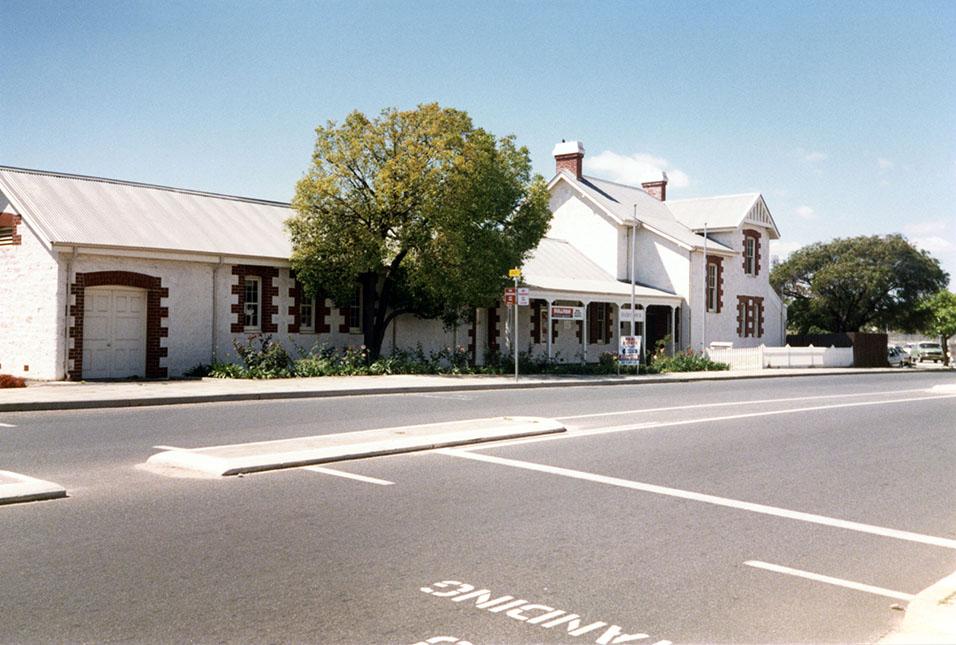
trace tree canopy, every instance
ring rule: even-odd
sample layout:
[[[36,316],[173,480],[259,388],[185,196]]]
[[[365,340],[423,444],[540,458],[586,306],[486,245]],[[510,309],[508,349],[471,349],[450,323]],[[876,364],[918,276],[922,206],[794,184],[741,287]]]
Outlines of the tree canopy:
[[[770,282],[788,303],[788,325],[802,333],[862,331],[873,328],[890,328],[902,331],[918,331],[923,327],[927,314],[917,303],[925,297],[940,290],[948,281],[948,276],[935,258],[911,245],[903,236],[894,234],[885,236],[862,236],[812,244],[800,249],[771,271]]]
[[[332,121],[317,128],[311,167],[297,185],[293,206],[297,213],[287,222],[293,242],[292,268],[309,293],[326,293],[338,304],[351,302],[358,283],[362,286],[362,331],[372,359],[379,355],[386,328],[395,317],[406,312],[451,323],[462,319],[473,306],[489,306],[499,297],[509,268],[519,266],[545,233],[551,217],[547,187],[541,176],[532,176],[528,149],[516,145],[513,135],[499,138],[475,126],[466,112],[425,103],[412,110],[386,109],[375,119],[355,110],[340,125]]]
[[[948,342],[951,337],[956,336],[956,294],[947,290],[942,290],[924,300],[919,307],[925,312],[927,317],[923,331],[928,334],[935,336],[939,336],[943,347],[945,365],[951,364],[948,348]]]

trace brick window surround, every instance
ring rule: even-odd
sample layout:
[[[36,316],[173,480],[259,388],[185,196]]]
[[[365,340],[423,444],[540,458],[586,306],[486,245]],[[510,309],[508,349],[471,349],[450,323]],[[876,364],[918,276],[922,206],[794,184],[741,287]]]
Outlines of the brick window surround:
[[[488,326],[487,330],[488,346],[489,351],[493,353],[499,351],[499,328],[500,318],[498,308],[500,303],[496,302],[494,307],[487,308],[488,316]]]
[[[722,262],[723,258],[719,256],[706,255],[706,268],[710,265],[716,265],[716,306],[714,310],[707,309],[714,313],[721,313],[724,293],[723,269]],[[705,267],[705,280],[707,279],[708,273]],[[707,304],[705,301],[705,308]]]
[[[243,333],[245,329],[243,318],[245,302],[245,279],[247,275],[260,277],[262,286],[260,324],[260,328],[263,333],[274,333],[278,332],[278,326],[273,320],[273,316],[279,314],[279,306],[273,302],[279,296],[279,289],[274,283],[279,271],[274,267],[251,265],[234,265],[232,269],[232,274],[238,276],[238,283],[232,286],[232,294],[237,296],[237,302],[231,305],[231,311],[236,317],[229,330],[233,333]]]
[[[737,332],[739,337],[754,337],[761,338],[764,333],[764,313],[763,298],[755,296],[738,296],[737,315]]]
[[[0,212],[0,228],[8,228],[12,229],[11,237],[9,242],[3,243],[5,245],[22,245],[22,236],[17,232],[17,228],[22,222],[22,216],[5,212]]]
[[[743,234],[744,254],[742,262],[742,268],[747,275],[746,244],[748,239],[754,239],[754,267],[753,276],[759,275],[761,263],[761,232],[751,229],[744,229]]]
[[[471,364],[475,366],[476,362],[477,340],[476,341],[477,330],[477,308],[471,311],[468,330],[467,334],[468,338],[468,351]]]
[[[288,333],[301,333],[300,303],[305,301],[307,296],[301,282],[295,278],[295,273],[290,271],[290,278],[295,282],[289,288],[290,305],[288,309],[289,320]],[[317,292],[313,309],[314,323],[313,333],[329,333],[331,328],[327,321],[328,317],[331,313],[331,308],[328,304],[325,295]]]
[[[590,303],[587,307],[588,333],[588,344],[610,344],[613,336],[613,308],[611,304],[595,302],[597,303]],[[602,324],[601,319],[600,308],[603,308],[604,319]]]
[[[160,366],[161,359],[167,356],[168,349],[161,346],[161,338],[168,337],[168,328],[162,324],[162,320],[168,317],[168,308],[161,305],[161,300],[168,297],[168,288],[162,287],[161,278],[138,273],[122,271],[103,271],[99,272],[76,273],[74,282],[70,287],[70,292],[75,298],[75,303],[70,306],[69,313],[73,318],[73,324],[69,330],[69,335],[73,340],[73,348],[68,350],[68,358],[74,362],[68,373],[69,380],[81,380],[83,368],[84,310],[86,287],[119,286],[145,289],[147,293],[146,348],[145,374],[146,378],[167,378],[167,368]]]

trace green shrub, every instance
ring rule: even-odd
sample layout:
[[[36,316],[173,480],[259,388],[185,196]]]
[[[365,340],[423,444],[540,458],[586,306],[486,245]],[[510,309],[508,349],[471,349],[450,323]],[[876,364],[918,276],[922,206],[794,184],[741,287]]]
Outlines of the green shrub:
[[[648,373],[661,373],[707,371],[721,371],[730,369],[728,364],[712,361],[703,354],[695,352],[689,348],[685,351],[668,357],[661,349],[652,357],[647,369]]]
[[[211,365],[204,364],[200,363],[182,372],[184,377],[205,377],[210,375],[212,369]]]

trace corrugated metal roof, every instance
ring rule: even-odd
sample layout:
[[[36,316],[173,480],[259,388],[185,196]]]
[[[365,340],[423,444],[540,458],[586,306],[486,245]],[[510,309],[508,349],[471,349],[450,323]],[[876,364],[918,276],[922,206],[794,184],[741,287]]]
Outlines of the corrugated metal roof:
[[[221,255],[249,256],[287,260],[291,254],[291,241],[283,224],[293,213],[288,204],[93,177],[39,171],[0,166],[0,191],[54,243],[205,253]]]
[[[759,193],[745,193],[745,194],[667,201],[666,205],[680,223],[693,230],[703,231],[705,223],[709,229],[736,228],[750,215],[753,222],[769,227],[773,239],[779,238],[779,233],[774,222]]]
[[[630,296],[631,284],[619,281],[587,257],[567,241],[544,237],[523,266],[523,279],[527,285],[544,290],[588,294],[599,294],[621,296]],[[637,297],[670,299],[679,298],[675,294],[637,284],[636,291]]]
[[[578,180],[569,171],[561,171],[561,174],[599,204],[621,223],[633,220],[635,204],[637,208],[637,219],[648,227],[694,249],[704,248],[704,239],[679,222],[664,203],[651,196],[640,188],[617,183],[594,177],[585,176]],[[709,239],[707,245],[710,250],[723,250],[729,253],[734,253],[731,249]]]

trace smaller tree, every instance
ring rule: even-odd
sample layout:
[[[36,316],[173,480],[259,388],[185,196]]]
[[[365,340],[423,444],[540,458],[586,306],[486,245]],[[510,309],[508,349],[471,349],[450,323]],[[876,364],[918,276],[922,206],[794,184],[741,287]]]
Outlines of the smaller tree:
[[[862,236],[812,244],[796,251],[786,261],[772,268],[769,282],[787,301],[789,322],[799,333],[844,332],[891,328],[909,332],[920,330],[925,324],[925,313],[917,305],[921,299],[940,290],[947,284],[949,277],[935,258],[915,247],[900,235]]]
[[[927,323],[924,331],[928,334],[939,336],[943,350],[944,364],[950,366],[950,357],[948,349],[949,338],[956,336],[956,294],[945,289],[922,301],[919,308],[926,314]]]

